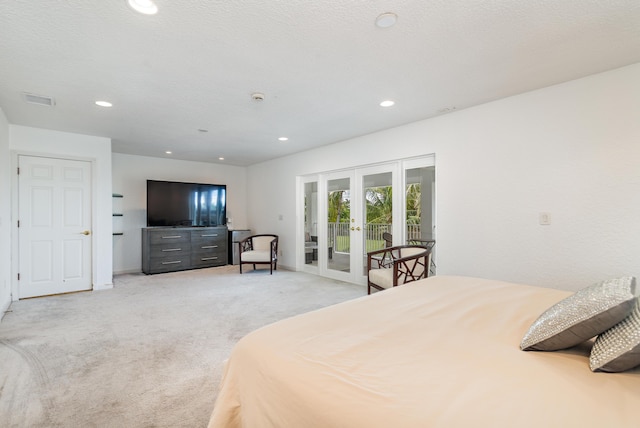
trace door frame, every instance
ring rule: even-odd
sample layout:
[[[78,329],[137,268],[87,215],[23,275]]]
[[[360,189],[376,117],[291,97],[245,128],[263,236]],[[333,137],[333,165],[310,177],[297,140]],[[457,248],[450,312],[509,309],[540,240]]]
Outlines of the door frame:
[[[20,240],[18,223],[19,215],[19,196],[18,163],[20,156],[42,157],[66,160],[91,162],[91,178],[92,182],[90,187],[92,236],[91,243],[91,286],[92,290],[96,290],[97,256],[97,243],[100,230],[98,219],[97,200],[96,196],[97,194],[98,178],[95,158],[78,156],[72,156],[65,154],[16,150],[11,151],[11,166],[12,170],[11,179],[11,282],[11,301],[19,301],[19,282],[18,278],[19,270],[19,246]],[[107,286],[102,288],[107,289],[112,287]],[[111,216],[110,211],[107,215]]]

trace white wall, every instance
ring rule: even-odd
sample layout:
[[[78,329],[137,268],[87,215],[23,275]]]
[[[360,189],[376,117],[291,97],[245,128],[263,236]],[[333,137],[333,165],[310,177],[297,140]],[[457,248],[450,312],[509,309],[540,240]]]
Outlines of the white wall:
[[[249,222],[257,232],[273,231],[281,236],[282,266],[295,266],[296,176],[401,158],[434,153],[436,157],[436,208],[438,273],[475,276],[574,290],[606,278],[625,275],[640,275],[640,63],[630,66],[505,99],[249,167],[248,172],[248,197],[250,207],[261,207],[249,212]],[[551,213],[551,225],[538,225],[540,212]]]
[[[111,204],[111,140],[107,138],[68,133],[14,125],[9,125],[9,147],[13,154],[15,163],[18,154],[58,156],[73,159],[85,159],[93,162],[93,209],[92,274],[93,290],[112,287],[112,227]],[[13,250],[16,255],[17,241],[14,234],[13,245]],[[13,260],[13,266],[17,273],[17,261]],[[14,216],[18,206],[12,206]],[[13,285],[16,292],[17,281],[14,281]],[[14,179],[13,186],[17,184]]]
[[[127,155],[114,153],[112,157],[113,177],[113,192],[124,195],[121,201],[124,215],[122,219],[124,235],[113,237],[114,251],[113,273],[141,272],[141,228],[146,226],[146,179],[174,181],[197,182],[227,185],[227,217],[232,219],[231,227],[238,229],[247,228],[246,181],[246,168],[226,165]]]
[[[11,168],[9,142],[9,125],[5,115],[2,109],[0,109],[0,321],[11,302],[11,230],[10,226],[11,222],[10,199]]]

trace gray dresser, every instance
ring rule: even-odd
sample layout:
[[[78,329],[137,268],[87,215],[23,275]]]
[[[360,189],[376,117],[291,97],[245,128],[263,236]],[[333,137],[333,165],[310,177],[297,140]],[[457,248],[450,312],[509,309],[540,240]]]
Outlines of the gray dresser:
[[[142,271],[146,274],[152,274],[199,268],[227,265],[228,259],[228,231],[226,225],[217,227],[174,227],[170,228],[154,227],[142,229]]]

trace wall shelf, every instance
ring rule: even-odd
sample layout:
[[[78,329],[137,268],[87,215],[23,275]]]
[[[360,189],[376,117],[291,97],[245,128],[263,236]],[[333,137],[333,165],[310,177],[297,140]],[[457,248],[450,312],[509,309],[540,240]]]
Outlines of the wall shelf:
[[[121,199],[123,198],[123,194],[113,193],[112,196],[113,199],[112,208],[113,211],[112,216],[114,218],[113,227],[113,236],[120,236],[124,235],[123,231],[123,220],[119,218],[124,217]]]

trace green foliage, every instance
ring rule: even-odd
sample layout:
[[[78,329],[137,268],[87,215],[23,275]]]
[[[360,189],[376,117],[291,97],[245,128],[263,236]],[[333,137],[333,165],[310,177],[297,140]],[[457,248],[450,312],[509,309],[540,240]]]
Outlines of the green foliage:
[[[392,202],[393,198],[391,186],[365,188],[366,220],[366,224],[392,224],[393,219],[392,210]],[[350,218],[350,199],[347,198],[345,190],[334,191],[329,193],[328,202],[328,222],[333,223],[348,223]],[[420,184],[408,184],[406,190],[406,206],[407,224],[420,224],[421,212],[421,191]]]
[[[348,223],[350,216],[350,200],[346,198],[345,192],[343,189],[338,191],[333,191],[329,193],[328,202],[328,222],[333,223]]]
[[[370,188],[365,190],[366,210],[366,223],[383,224],[392,224],[392,187],[389,186],[382,187]]]

